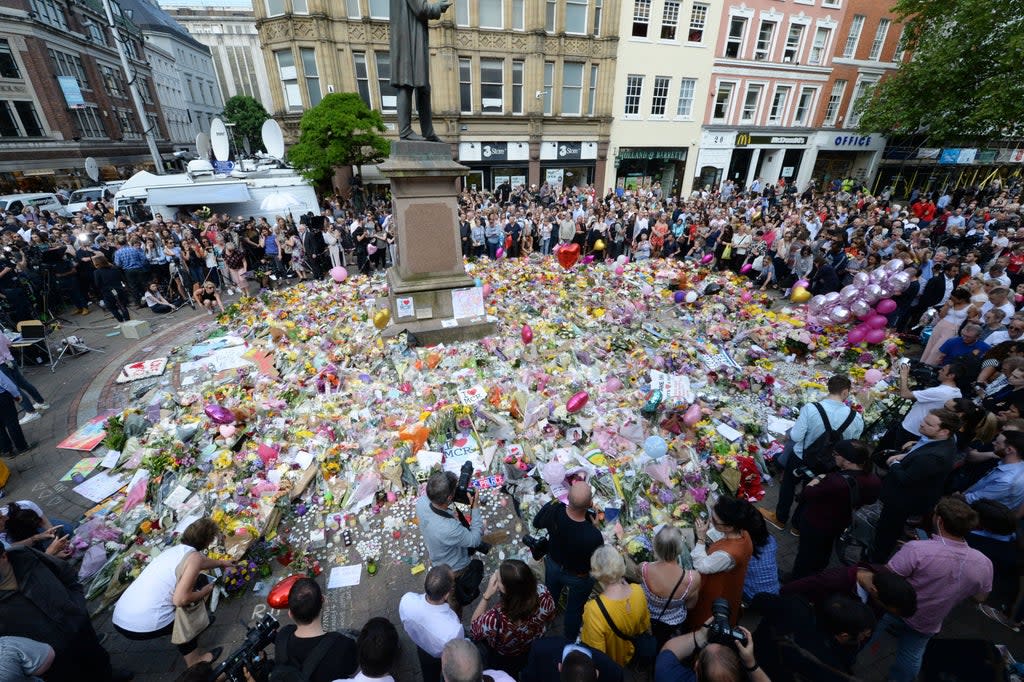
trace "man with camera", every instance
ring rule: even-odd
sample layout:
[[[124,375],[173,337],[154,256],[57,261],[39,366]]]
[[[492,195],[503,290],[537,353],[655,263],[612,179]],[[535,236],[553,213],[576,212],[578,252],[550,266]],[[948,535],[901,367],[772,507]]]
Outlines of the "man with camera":
[[[295,624],[281,628],[275,640],[275,667],[284,666],[302,671],[303,676],[311,682],[325,682],[352,677],[357,671],[356,645],[350,638],[336,632],[325,632],[321,623],[321,615],[324,599],[320,586],[314,579],[301,578],[290,588],[288,596],[288,612]]]
[[[581,628],[584,606],[593,588],[594,582],[590,575],[590,557],[596,549],[604,544],[603,537],[593,522],[594,516],[591,509],[592,495],[590,483],[578,481],[571,486],[568,496],[568,505],[556,499],[546,504],[536,515],[533,522],[534,528],[548,531],[548,552],[544,559],[545,565],[545,584],[557,604],[563,589],[568,589],[564,618],[564,635],[571,641],[575,640]]]
[[[482,514],[473,513],[477,505],[477,496],[470,486],[473,465],[467,461],[458,478],[452,472],[434,472],[426,483],[426,494],[417,500],[416,508],[419,525],[432,565],[447,564],[453,571],[455,578],[455,588],[451,591],[450,604],[460,619],[462,608],[471,603],[479,596],[479,585],[483,578],[483,563],[478,559],[470,559],[471,552],[489,550],[488,546],[482,542],[483,524]],[[468,521],[460,510],[453,512],[449,509],[454,502],[469,504],[471,517]]]
[[[751,633],[743,627],[733,628],[730,624],[729,604],[726,599],[715,599],[712,608],[714,615],[699,629],[667,640],[656,660],[653,682],[769,682],[769,677],[755,660],[754,643]]]

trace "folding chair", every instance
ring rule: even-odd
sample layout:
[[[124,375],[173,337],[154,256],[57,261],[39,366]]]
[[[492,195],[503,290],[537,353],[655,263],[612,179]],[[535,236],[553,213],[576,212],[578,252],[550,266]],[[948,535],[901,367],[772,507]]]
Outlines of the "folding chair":
[[[48,363],[51,355],[46,335],[46,331],[44,323],[38,320],[26,320],[17,323],[16,328],[22,337],[19,341],[11,343],[11,347],[19,349],[19,367],[24,367],[24,350],[33,346],[39,346],[45,353]]]

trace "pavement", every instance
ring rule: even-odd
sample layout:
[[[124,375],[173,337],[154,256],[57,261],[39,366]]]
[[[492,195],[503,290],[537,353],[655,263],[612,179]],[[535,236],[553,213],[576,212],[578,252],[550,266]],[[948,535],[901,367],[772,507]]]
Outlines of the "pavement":
[[[72,491],[73,484],[59,480],[84,453],[56,449],[55,445],[91,418],[104,411],[123,409],[157,383],[168,381],[167,377],[124,385],[113,383],[122,366],[131,362],[167,355],[172,348],[201,340],[215,325],[214,319],[202,310],[194,311],[187,307],[160,317],[146,310],[132,311],[133,318],[148,320],[153,334],[138,340],[112,335],[118,323],[102,309],[93,308],[88,316],[67,316],[68,323],[50,335],[51,345],[58,346],[65,335],[75,334],[96,350],[63,360],[52,374],[47,365],[25,367],[23,372],[52,406],[40,419],[23,426],[28,442],[39,441],[36,450],[9,461],[12,471],[4,502],[23,499],[35,500],[51,517],[76,520],[93,504]],[[358,629],[371,616],[384,616],[399,625],[397,609],[400,596],[407,591],[422,591],[422,575],[412,576],[409,561],[382,562],[378,575],[370,577],[364,572],[359,586],[328,591],[324,615],[325,627]],[[116,666],[133,670],[139,682],[166,682],[175,679],[184,668],[182,660],[167,638],[143,643],[126,640],[112,629],[109,610],[96,615],[94,621]],[[243,642],[247,624],[268,611],[287,624],[288,616],[267,608],[263,597],[250,593],[219,602],[216,623],[201,637],[201,647],[224,646],[226,657]],[[947,619],[940,638],[982,638],[1006,645],[1017,658],[1024,656],[1024,637],[987,619],[971,604],[959,605]],[[861,652],[856,673],[862,680],[883,680],[892,655],[891,643],[874,652]],[[414,647],[402,632],[403,654],[394,676],[398,682],[418,682],[421,677]],[[785,575],[796,556],[797,537],[772,530],[779,543],[778,564]],[[504,556],[518,556],[523,548],[506,546],[486,557],[487,576]],[[778,488],[770,482],[762,505],[772,508]],[[742,623],[752,630],[757,626],[758,614],[745,613]],[[272,584],[288,573],[278,565],[268,584]],[[514,521],[513,543],[524,528],[521,522]],[[561,615],[552,628],[561,633]],[[467,626],[472,607],[465,610]]]

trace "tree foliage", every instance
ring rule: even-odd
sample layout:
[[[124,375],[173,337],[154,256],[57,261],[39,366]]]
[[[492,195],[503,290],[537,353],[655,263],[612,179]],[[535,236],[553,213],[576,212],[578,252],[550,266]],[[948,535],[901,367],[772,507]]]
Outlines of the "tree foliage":
[[[261,130],[263,123],[271,117],[260,102],[251,96],[243,95],[236,95],[226,101],[221,117],[226,122],[235,124],[234,130],[240,145],[243,139],[249,139],[250,150],[254,151],[265,148],[262,142]]]
[[[860,130],[864,132],[885,131],[893,135],[918,135],[937,143],[948,141],[1021,135],[1024,131],[1024,79],[1020,76],[1024,57],[1024,3],[1020,0],[898,0],[892,11],[905,23],[904,45],[913,58],[877,86],[870,97],[861,102]]]
[[[390,153],[390,142],[379,134],[386,130],[381,114],[369,108],[357,93],[333,93],[325,96],[317,106],[305,112],[300,122],[300,141],[289,149],[288,157],[291,164],[302,171],[307,178],[318,183],[324,182],[333,174],[334,168],[347,165],[361,165],[379,163]]]

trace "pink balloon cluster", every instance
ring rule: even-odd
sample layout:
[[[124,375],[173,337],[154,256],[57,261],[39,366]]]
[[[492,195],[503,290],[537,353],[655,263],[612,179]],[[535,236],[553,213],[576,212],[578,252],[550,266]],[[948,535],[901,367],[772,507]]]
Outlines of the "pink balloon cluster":
[[[901,260],[895,259],[871,272],[860,272],[855,275],[853,282],[837,292],[812,297],[808,304],[809,322],[827,325],[844,325],[856,318],[862,322],[848,332],[848,341],[852,346],[866,341],[873,344],[882,342],[885,338],[886,316],[896,310],[897,304],[890,297],[905,290],[910,282],[910,276],[902,271],[904,266]]]

